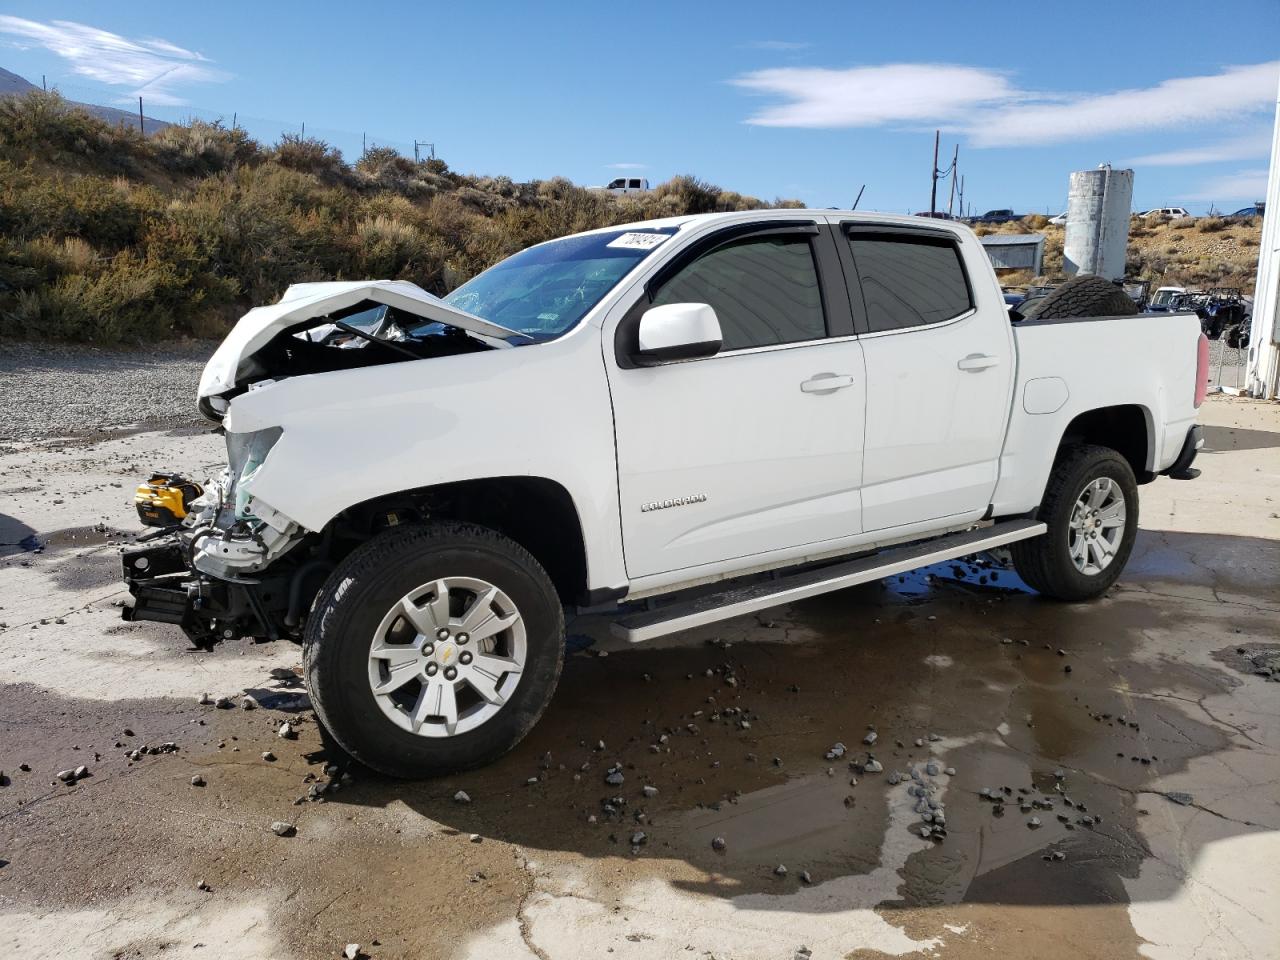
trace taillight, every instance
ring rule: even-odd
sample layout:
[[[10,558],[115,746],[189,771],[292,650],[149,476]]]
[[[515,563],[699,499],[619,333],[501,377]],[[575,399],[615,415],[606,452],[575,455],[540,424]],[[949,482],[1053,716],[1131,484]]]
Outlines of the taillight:
[[[1197,347],[1197,366],[1194,399],[1194,407],[1198,409],[1202,404],[1207,394],[1209,373],[1209,342],[1207,337],[1203,332],[1199,335]]]

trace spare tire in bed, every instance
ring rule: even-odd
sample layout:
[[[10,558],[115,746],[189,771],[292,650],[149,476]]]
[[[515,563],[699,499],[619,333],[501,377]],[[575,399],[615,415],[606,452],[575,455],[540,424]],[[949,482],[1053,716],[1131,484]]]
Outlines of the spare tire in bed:
[[[1029,306],[1027,310],[1019,310],[1025,320],[1046,320],[1085,317],[1128,316],[1138,313],[1136,304],[1121,287],[1103,278],[1094,276],[1080,276],[1069,280]]]

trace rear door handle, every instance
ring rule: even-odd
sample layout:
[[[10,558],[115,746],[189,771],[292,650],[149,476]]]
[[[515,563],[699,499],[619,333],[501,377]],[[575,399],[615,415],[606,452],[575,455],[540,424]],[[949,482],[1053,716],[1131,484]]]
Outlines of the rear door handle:
[[[812,393],[826,393],[851,386],[855,383],[854,377],[850,375],[841,375],[830,373],[822,373],[802,382],[800,386],[801,392]]]
[[[996,366],[1000,363],[1000,357],[980,354],[971,354],[958,361],[957,366],[961,370],[971,372],[978,372]]]

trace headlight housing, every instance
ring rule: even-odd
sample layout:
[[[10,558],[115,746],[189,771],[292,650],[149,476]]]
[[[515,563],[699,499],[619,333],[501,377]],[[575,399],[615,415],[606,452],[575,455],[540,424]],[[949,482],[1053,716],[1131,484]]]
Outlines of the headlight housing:
[[[226,504],[233,506],[235,520],[256,519],[250,511],[251,491],[252,480],[265,461],[270,450],[283,434],[281,427],[273,427],[245,433],[226,433],[226,440],[228,455],[228,486],[226,492]]]

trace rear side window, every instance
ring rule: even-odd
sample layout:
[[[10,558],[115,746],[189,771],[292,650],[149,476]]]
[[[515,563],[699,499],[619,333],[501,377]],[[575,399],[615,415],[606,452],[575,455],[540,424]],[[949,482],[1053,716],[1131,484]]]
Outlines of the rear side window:
[[[716,248],[692,261],[660,288],[651,303],[655,306],[672,303],[707,303],[715,309],[722,331],[722,350],[732,350],[820,339],[827,335],[816,267],[808,237],[769,236],[745,239]]]
[[[864,237],[854,232],[849,238],[866,308],[868,324],[872,332],[906,328],[943,322],[964,313],[972,307],[971,293],[957,247],[953,242],[944,239],[869,235]]]

